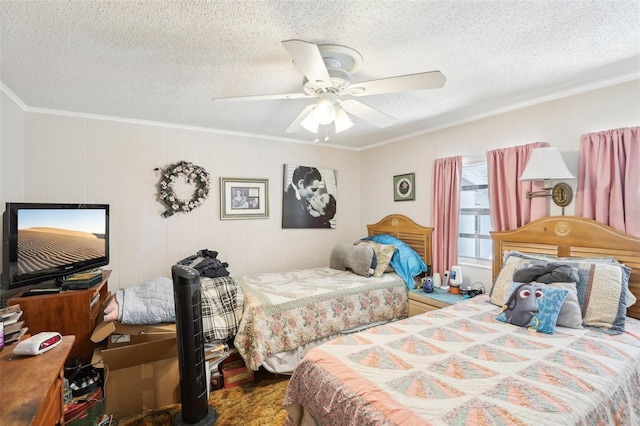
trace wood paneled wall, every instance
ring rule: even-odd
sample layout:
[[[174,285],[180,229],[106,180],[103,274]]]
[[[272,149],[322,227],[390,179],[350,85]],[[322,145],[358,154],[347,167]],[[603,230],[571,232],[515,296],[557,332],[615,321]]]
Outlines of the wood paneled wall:
[[[24,116],[23,175],[11,177],[23,185],[23,192],[2,196],[2,201],[86,202],[108,203],[111,207],[111,290],[132,286],[157,276],[170,276],[170,267],[178,261],[204,248],[219,251],[218,259],[229,263],[229,271],[235,275],[327,265],[331,248],[338,242],[351,241],[366,235],[366,228],[359,229],[360,182],[359,171],[359,152],[328,147],[259,139],[190,129],[50,114],[25,112]],[[282,173],[284,163],[309,165],[339,170],[337,229],[285,230],[281,229]],[[177,214],[169,218],[162,218],[163,205],[157,199],[159,175],[154,169],[182,160],[190,161],[204,168],[211,174],[212,182],[209,198],[202,206],[187,214]],[[219,177],[269,178],[270,217],[266,219],[240,220],[220,220]],[[188,198],[192,188],[182,183],[177,189]],[[19,140],[9,144],[16,147]]]

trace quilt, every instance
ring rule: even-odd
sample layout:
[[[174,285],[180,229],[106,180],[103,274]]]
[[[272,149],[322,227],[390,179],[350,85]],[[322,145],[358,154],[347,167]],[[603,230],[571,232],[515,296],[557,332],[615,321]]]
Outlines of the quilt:
[[[640,423],[640,322],[628,316],[624,334],[610,335],[593,330],[558,327],[551,335],[497,321],[498,307],[490,304],[487,297],[480,296],[458,304],[334,339],[309,351],[292,376],[283,402],[289,414],[286,424],[293,425],[304,416],[310,416],[317,425],[480,425],[631,425]]]
[[[343,271],[324,267],[278,273],[269,273],[235,278],[244,293],[244,311],[234,343],[249,369],[257,370],[264,360],[277,353],[288,351],[315,340],[331,336],[346,330],[378,322],[406,317],[408,309],[408,298],[404,281],[396,273],[385,273],[381,278],[360,276],[348,271]]]

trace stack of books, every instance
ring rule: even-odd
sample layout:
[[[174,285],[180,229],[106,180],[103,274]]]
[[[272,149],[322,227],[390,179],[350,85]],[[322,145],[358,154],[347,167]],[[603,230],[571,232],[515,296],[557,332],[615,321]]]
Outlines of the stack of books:
[[[95,271],[91,272],[85,272],[79,273],[66,277],[62,284],[62,288],[66,290],[70,290],[87,289],[92,287],[102,282],[102,271]]]
[[[27,332],[29,327],[24,327],[24,321],[21,321],[22,312],[19,304],[0,309],[0,320],[2,323],[4,345],[19,341]]]
[[[227,343],[223,342],[214,342],[212,343],[206,343],[204,349],[205,361],[209,362],[210,369],[217,368],[219,363],[221,362],[229,356],[229,347]]]
[[[209,372],[210,378],[209,389],[212,391],[222,389],[224,384],[220,364],[230,356],[230,352],[229,345],[224,342],[216,341],[218,342],[205,343],[204,353],[205,355],[205,362]]]

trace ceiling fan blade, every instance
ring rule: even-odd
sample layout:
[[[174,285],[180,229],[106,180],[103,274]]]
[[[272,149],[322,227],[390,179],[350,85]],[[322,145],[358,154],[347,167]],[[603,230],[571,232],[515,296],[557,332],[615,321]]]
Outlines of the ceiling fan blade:
[[[349,113],[370,123],[380,128],[384,128],[393,124],[396,120],[396,119],[384,113],[355,100],[345,100],[341,105],[343,109]]]
[[[311,104],[304,108],[302,112],[298,115],[285,131],[285,133],[293,133],[303,129],[301,123],[305,118],[309,116],[316,104]]]
[[[243,101],[250,100],[248,101],[263,100],[270,100],[291,99],[314,98],[314,96],[309,95],[305,93],[293,93],[289,94],[280,94],[258,95],[239,96],[233,97],[226,97],[212,98],[211,101]]]
[[[282,44],[293,59],[295,63],[310,82],[327,87],[332,87],[332,82],[319,49],[318,46],[312,43],[294,39],[292,40],[283,41]]]
[[[374,80],[353,84],[348,87],[346,93],[355,96],[364,96],[409,91],[417,90],[434,89],[443,87],[446,81],[446,77],[439,71],[420,73]]]

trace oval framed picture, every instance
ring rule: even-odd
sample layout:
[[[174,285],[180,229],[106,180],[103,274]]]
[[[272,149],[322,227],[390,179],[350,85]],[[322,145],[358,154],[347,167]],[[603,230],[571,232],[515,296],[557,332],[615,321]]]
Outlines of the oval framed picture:
[[[415,200],[415,182],[414,184],[415,177],[415,173],[407,173],[409,174],[397,175],[393,177],[394,189],[394,201],[406,201]]]

